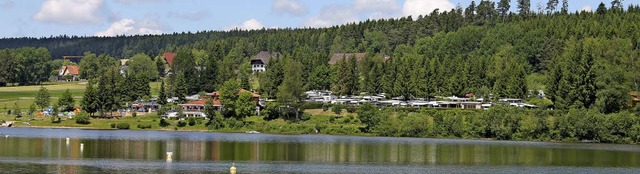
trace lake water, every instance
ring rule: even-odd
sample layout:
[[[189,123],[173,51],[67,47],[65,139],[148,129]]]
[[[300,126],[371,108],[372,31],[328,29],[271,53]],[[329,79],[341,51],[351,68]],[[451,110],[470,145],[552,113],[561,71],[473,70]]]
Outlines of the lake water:
[[[0,173],[229,173],[229,168],[234,163],[240,173],[640,173],[640,145],[581,144],[530,142],[436,139],[366,137],[317,135],[287,135],[153,131],[104,130],[15,128],[0,128]],[[171,160],[167,160],[167,152],[172,153]]]

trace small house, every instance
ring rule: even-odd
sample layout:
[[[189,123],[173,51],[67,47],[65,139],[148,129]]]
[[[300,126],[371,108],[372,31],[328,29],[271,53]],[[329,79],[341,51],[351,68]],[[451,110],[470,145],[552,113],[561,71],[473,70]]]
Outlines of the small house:
[[[266,66],[272,58],[273,59],[279,59],[283,57],[282,54],[281,54],[277,52],[273,52],[261,51],[251,59],[251,63],[252,71],[253,73],[257,73],[266,71]]]
[[[79,68],[80,67],[72,65],[68,65],[66,66],[62,66],[58,72],[58,80],[61,81],[76,81],[80,79]]]

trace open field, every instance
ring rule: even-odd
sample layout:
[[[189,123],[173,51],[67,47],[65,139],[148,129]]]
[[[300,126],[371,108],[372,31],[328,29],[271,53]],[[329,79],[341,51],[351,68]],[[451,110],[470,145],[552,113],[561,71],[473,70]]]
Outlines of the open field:
[[[4,113],[6,113],[6,110],[10,110],[15,108],[16,101],[20,107],[23,111],[27,109],[34,101],[40,87],[41,86],[14,86],[12,87],[0,87],[0,110]],[[76,100],[76,106],[79,106],[79,102],[83,96],[86,86],[86,82],[51,82],[41,85],[48,89],[49,92],[52,99],[52,104],[57,101],[58,98],[62,96],[62,94],[66,89],[70,89],[72,95]],[[151,90],[151,95],[155,96],[159,94],[160,82],[150,82]]]

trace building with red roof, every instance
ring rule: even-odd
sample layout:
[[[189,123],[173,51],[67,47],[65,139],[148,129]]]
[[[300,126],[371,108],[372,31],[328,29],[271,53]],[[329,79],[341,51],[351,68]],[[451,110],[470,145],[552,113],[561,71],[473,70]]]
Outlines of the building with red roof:
[[[211,98],[214,109],[214,110],[221,111],[223,110],[223,106],[221,104],[219,97],[219,92],[217,91],[212,93],[208,93],[204,96],[203,96],[198,100],[193,101],[178,105],[183,108],[183,113],[188,117],[194,117],[205,116],[207,115],[203,113],[205,110],[206,101]],[[256,106],[258,107],[258,102],[261,96],[255,93],[251,92],[254,101],[256,102]],[[244,89],[240,89],[238,93],[246,92],[250,92],[250,91]]]
[[[69,65],[65,66],[62,66],[58,72],[58,80],[65,81],[75,81],[80,79],[79,76],[79,66]]]
[[[170,52],[165,52],[163,55],[163,57],[169,66],[172,66],[173,62],[174,59],[177,54],[178,53]]]

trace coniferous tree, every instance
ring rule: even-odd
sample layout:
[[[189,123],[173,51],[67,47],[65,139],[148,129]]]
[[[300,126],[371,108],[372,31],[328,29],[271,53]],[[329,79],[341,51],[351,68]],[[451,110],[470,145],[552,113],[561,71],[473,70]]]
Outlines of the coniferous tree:
[[[270,61],[268,62],[266,71],[262,73],[260,73],[260,89],[263,94],[264,97],[269,98],[276,98],[277,88],[277,87],[281,85],[283,78],[283,66],[284,66],[280,59],[270,58]]]
[[[510,6],[510,1],[512,0],[500,0],[497,7],[498,9],[499,14],[501,17],[505,17],[509,12]]]
[[[332,76],[332,89],[333,93],[339,96],[349,95],[349,86],[348,82],[351,80],[349,76],[351,75],[349,70],[349,66],[345,56],[343,56],[343,58],[334,65],[332,67],[333,71]]]
[[[158,77],[164,77],[165,75],[165,61],[163,57],[161,56],[157,56],[155,59],[155,65],[157,69],[158,75]]]
[[[559,2],[559,0],[548,0],[546,10],[547,8],[547,13],[550,14],[554,12],[557,7],[557,6]]]
[[[167,97],[165,93],[165,85],[164,80],[161,80],[160,89],[159,88],[158,104],[163,105],[167,104]]]
[[[354,56],[350,58],[347,63],[347,70],[345,75],[346,87],[346,94],[349,95],[356,95],[359,90],[358,89],[358,83],[359,75],[356,55],[351,55]]]
[[[75,105],[75,101],[69,89],[67,89],[63,92],[62,97],[59,98],[58,103],[59,106],[62,107],[62,111],[72,111]]]
[[[568,9],[569,5],[568,4],[568,0],[563,0],[562,3],[561,13],[563,14],[567,14],[568,13]]]
[[[470,5],[465,9],[464,13],[465,19],[467,23],[473,23],[475,21],[476,9],[475,1],[471,1]]]
[[[518,11],[520,16],[527,17],[529,14],[531,10],[530,8],[531,6],[530,0],[517,0],[518,4]]]
[[[607,9],[604,3],[602,2],[601,2],[596,10],[596,14],[603,15],[607,13]]]
[[[85,90],[81,103],[81,109],[90,114],[90,116],[94,116],[92,115],[99,110],[99,103],[98,105],[99,100],[97,95],[97,91],[95,91],[95,90],[92,83],[88,83],[85,89]]]
[[[331,85],[331,73],[328,67],[324,65],[320,65],[315,68],[311,73],[309,77],[306,89],[315,90],[329,90]]]
[[[50,95],[48,91],[48,89],[43,86],[41,86],[39,90],[35,99],[36,104],[43,110],[49,106],[50,102]]]

